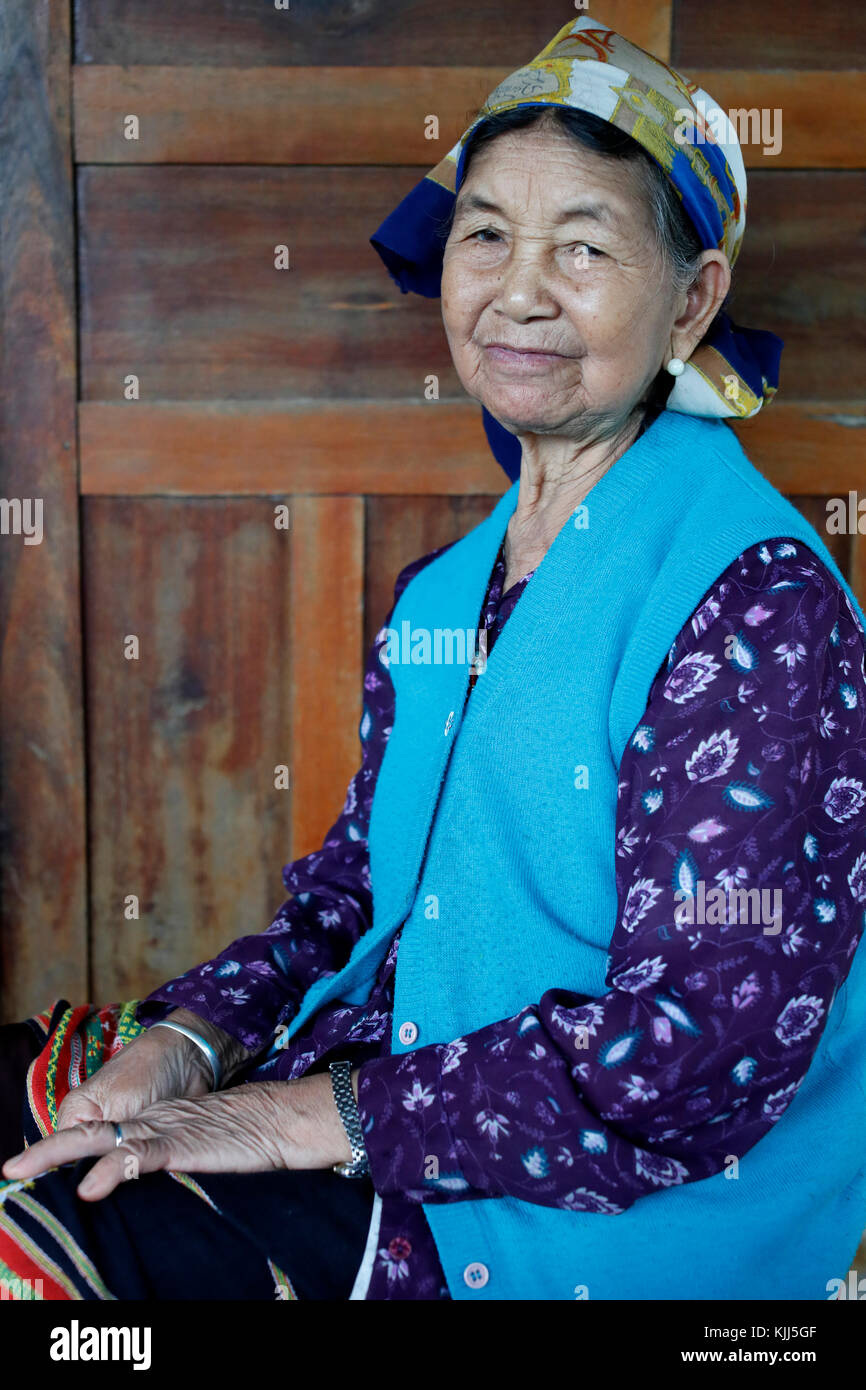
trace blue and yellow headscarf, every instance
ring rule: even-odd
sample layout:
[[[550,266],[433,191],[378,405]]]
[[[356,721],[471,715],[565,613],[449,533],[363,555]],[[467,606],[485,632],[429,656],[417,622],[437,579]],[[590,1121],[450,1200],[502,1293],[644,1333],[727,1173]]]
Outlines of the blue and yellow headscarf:
[[[680,197],[703,247],[723,250],[733,268],[743,240],[746,211],[746,175],[739,142],[729,118],[704,91],[653,56],[585,14],[565,25],[535,59],[506,78],[490,95],[478,115],[451,150],[396,207],[370,239],[400,289],[435,298],[440,296],[444,242],[439,230],[449,214],[463,179],[466,143],[477,127],[493,114],[532,105],[569,106],[605,120],[638,142],[664,170]],[[722,311],[674,384],[666,403],[668,409],[699,416],[748,418],[776,393],[782,341],[772,333],[736,327]],[[493,452],[511,479],[519,476],[520,443],[484,409],[484,424]]]

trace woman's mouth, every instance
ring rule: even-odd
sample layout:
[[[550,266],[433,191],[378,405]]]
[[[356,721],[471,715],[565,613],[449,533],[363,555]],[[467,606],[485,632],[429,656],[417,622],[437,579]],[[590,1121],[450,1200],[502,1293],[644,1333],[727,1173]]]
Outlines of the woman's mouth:
[[[566,360],[565,355],[551,351],[535,349],[520,349],[500,343],[485,344],[483,349],[488,359],[505,368],[520,371],[529,371],[549,368],[560,361]]]

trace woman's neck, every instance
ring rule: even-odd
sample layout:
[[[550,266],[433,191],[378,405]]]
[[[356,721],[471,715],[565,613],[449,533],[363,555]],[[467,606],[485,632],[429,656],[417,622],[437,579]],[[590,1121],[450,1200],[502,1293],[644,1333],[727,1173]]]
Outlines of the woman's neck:
[[[598,481],[639,436],[644,423],[644,415],[633,415],[616,435],[583,446],[561,436],[526,435],[521,437],[522,451],[518,501],[507,528],[504,541],[505,590],[537,566],[568,518],[583,501]]]

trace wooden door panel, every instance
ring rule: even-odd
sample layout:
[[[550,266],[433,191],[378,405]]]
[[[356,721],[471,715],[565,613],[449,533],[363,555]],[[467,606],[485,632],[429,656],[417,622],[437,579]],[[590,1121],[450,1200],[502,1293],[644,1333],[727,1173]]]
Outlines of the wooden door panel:
[[[291,697],[292,656],[287,637],[291,619],[291,535],[274,529],[271,499],[122,500],[98,498],[87,501],[84,516],[86,671],[93,979],[95,999],[135,997],[219,950],[234,936],[264,930],[283,898],[279,868],[290,858],[291,790],[275,790],[274,765],[292,763]],[[129,894],[139,900],[138,920],[124,916]],[[131,635],[139,640],[138,660],[125,657]]]
[[[213,0],[184,0],[182,7],[170,0],[76,0],[76,63],[88,63],[288,66],[350,64],[374,66],[414,63],[442,66],[463,65],[483,52],[483,60],[512,70],[516,55],[534,56],[571,17],[570,6],[562,0],[538,0],[505,4],[500,0],[415,0],[365,0],[362,5],[348,0],[291,0],[291,8],[279,10],[271,3],[214,7]],[[666,57],[669,41],[671,0],[604,0],[604,22],[632,36],[636,42]]]
[[[7,0],[3,81],[8,157],[0,211],[4,495],[44,497],[47,536],[40,548],[0,542],[0,896],[3,1017],[17,1017],[62,993],[75,1000],[138,995],[246,932],[263,930],[284,897],[281,865],[322,843],[358,763],[362,659],[391,605],[398,570],[481,521],[507,485],[449,360],[438,303],[400,294],[367,241],[385,216],[456,139],[496,80],[543,47],[574,11],[562,2],[292,0],[291,8],[194,0],[76,0],[72,64],[70,0]],[[605,0],[602,20],[698,78],[722,104],[781,108],[785,135],[778,159],[749,145],[749,224],[730,309],[736,322],[771,327],[786,341],[778,403],[736,429],[749,455],[815,524],[866,601],[866,535],[826,535],[826,498],[864,487],[861,126],[864,10],[839,0],[799,8],[785,25],[759,0],[742,0],[735,15],[699,0]],[[142,644],[138,662],[123,659],[123,638],[136,632]],[[140,116],[140,140],[123,139],[122,116]],[[291,531],[274,530],[273,507],[290,506]],[[274,269],[274,247],[287,246],[291,269]],[[439,140],[425,139],[426,115],[439,116]],[[290,788],[274,787],[276,765],[289,766]],[[138,919],[123,915],[128,894],[139,900]],[[138,399],[124,399],[128,378],[137,378]]]
[[[76,318],[69,89],[70,29],[67,5],[7,0],[3,7],[0,76],[2,103],[0,171],[0,493],[4,504],[0,557],[0,1018],[9,1019],[47,1007],[58,994],[84,995],[87,985],[86,861],[76,417]]]
[[[822,0],[821,4],[798,3],[781,11],[764,0],[739,0],[734,10],[702,0],[675,0],[673,21],[672,64],[691,75],[690,69],[709,66],[766,69],[828,68],[834,70],[861,67],[866,44],[866,7],[843,0]]]
[[[126,374],[139,376],[142,399],[424,400],[425,381],[435,375],[441,400],[464,398],[444,338],[439,302],[401,294],[367,240],[383,218],[424,172],[417,169],[95,168],[81,171],[81,375],[83,400],[121,400]],[[866,178],[861,172],[757,173],[750,178],[750,225],[735,272],[731,317],[745,324],[771,325],[784,340],[781,401],[854,399],[866,378],[866,306],[860,286],[861,227]],[[273,247],[289,246],[291,270],[274,270]]]
[[[140,379],[141,400],[211,399],[424,399],[425,377],[437,374],[442,396],[462,395],[444,338],[438,302],[401,295],[367,239],[422,173],[414,170],[133,167],[89,167],[80,171],[81,399],[123,400],[124,380],[130,372]],[[287,246],[290,269],[275,270],[274,247]]]

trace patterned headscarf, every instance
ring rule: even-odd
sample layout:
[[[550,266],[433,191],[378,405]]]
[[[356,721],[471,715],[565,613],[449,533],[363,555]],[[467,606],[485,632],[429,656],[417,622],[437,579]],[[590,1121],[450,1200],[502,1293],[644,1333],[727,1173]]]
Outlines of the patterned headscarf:
[[[450,213],[463,180],[466,144],[476,128],[492,115],[525,106],[561,106],[592,113],[632,137],[658,163],[672,183],[704,249],[722,249],[733,268],[743,240],[746,210],[746,175],[738,138],[729,118],[706,93],[677,72],[585,14],[565,25],[535,59],[506,78],[490,95],[478,115],[451,150],[396,207],[370,239],[400,289],[435,298],[440,296],[444,241],[441,230]],[[736,327],[725,312],[720,312],[674,384],[666,403],[668,409],[699,416],[748,418],[776,393],[782,341],[772,333]],[[484,425],[494,454],[512,480],[519,475],[520,441],[483,409]]]

